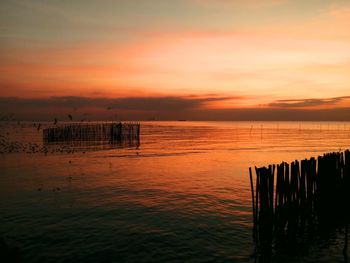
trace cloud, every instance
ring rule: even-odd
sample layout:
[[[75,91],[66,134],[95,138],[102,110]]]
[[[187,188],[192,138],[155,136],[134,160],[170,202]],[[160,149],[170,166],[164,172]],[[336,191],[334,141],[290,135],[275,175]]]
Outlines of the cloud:
[[[286,2],[288,0],[234,0],[236,1],[228,0],[192,0],[195,4],[202,5],[209,7],[215,7],[217,8],[222,7],[226,7],[230,6],[233,7],[256,8],[269,7],[273,6],[280,5]]]
[[[147,120],[151,119],[160,120],[176,120],[180,119],[197,120],[228,121],[237,120],[237,121],[250,120],[277,120],[281,121],[306,120],[314,121],[331,120],[343,121],[344,120],[350,120],[350,109],[349,104],[344,103],[345,107],[334,106],[348,100],[350,96],[339,97],[324,99],[304,99],[278,100],[262,107],[258,106],[246,108],[240,108],[235,104],[226,104],[226,108],[219,108],[211,107],[211,103],[217,103],[237,102],[248,98],[242,97],[237,97],[219,96],[216,94],[208,94],[205,96],[199,96],[195,95],[185,96],[134,97],[107,98],[107,97],[94,98],[74,96],[68,97],[32,98],[4,97],[0,97],[0,120],[7,116],[11,116],[11,119],[22,120],[52,120],[57,117],[60,120],[68,120],[68,114],[72,115],[74,120],[88,119],[93,120]],[[316,107],[325,107],[321,109]]]
[[[339,108],[321,109],[306,109],[284,108],[260,108],[257,107],[253,108],[225,109],[209,109],[195,112],[191,116],[193,120],[223,121],[350,121],[350,107]]]
[[[240,97],[197,97],[193,96],[185,97],[179,97],[170,96],[166,97],[133,97],[114,99],[108,109],[124,109],[131,110],[156,111],[171,111],[184,110],[198,108],[205,106],[205,104],[209,102],[229,100],[233,99],[237,99]]]
[[[332,105],[337,105],[341,103],[343,101],[350,98],[350,96],[343,96],[341,97],[328,98],[324,98],[318,99],[320,98],[302,99],[293,99],[277,100],[274,102],[268,104],[269,107],[286,108],[299,108],[312,107],[316,107]]]
[[[73,110],[83,112],[90,111],[91,114],[105,112],[136,112],[140,113],[178,112],[176,113],[197,109],[204,109],[208,103],[229,100],[237,100],[242,98],[240,97],[230,97],[218,96],[214,94],[209,94],[212,96],[206,96],[202,97],[198,96],[171,96],[149,97],[133,97],[111,98],[96,98],[73,96],[54,97],[44,98],[30,98],[8,97],[0,97],[0,109],[3,113],[10,114],[28,114],[32,113],[34,119],[36,114],[50,116],[48,115],[54,116],[58,114],[66,114]]]

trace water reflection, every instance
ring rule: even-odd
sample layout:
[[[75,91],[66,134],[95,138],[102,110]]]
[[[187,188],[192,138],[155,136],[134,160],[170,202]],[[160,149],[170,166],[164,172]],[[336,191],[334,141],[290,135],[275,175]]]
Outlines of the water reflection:
[[[255,241],[257,246],[255,250],[255,262],[291,262],[308,261],[312,262],[312,259],[308,259],[314,248],[319,246],[319,249],[324,250],[330,249],[337,243],[339,248],[343,247],[344,248],[333,252],[333,256],[340,255],[342,254],[344,258],[344,262],[348,262],[348,257],[347,253],[348,245],[348,224],[350,223],[349,219],[340,223],[333,220],[329,220],[329,215],[325,222],[323,217],[317,219],[311,215],[305,217],[300,220],[296,220],[297,217],[289,221],[289,225],[283,230],[277,230],[272,233],[265,228],[260,231],[260,239]],[[332,214],[336,218],[339,216],[335,214]]]
[[[333,123],[328,129],[324,124],[321,131],[319,123],[285,123],[244,123],[170,122],[142,123],[142,143],[137,150],[139,143],[125,141],[118,145],[107,142],[99,142],[83,146],[43,145],[41,131],[31,125],[24,127],[16,125],[1,126],[0,133],[5,141],[15,141],[30,145],[36,144],[40,147],[59,149],[66,147],[67,151],[60,154],[0,154],[1,175],[0,180],[0,233],[10,248],[19,247],[23,262],[39,262],[48,260],[62,262],[253,262],[254,258],[250,257],[254,247],[251,232],[252,220],[248,168],[254,164],[259,165],[304,158],[350,145],[350,124]],[[282,248],[294,245],[283,236],[269,246],[278,252],[272,260],[287,258],[285,262],[338,262],[343,260],[344,234],[340,227],[327,234],[320,234],[312,220],[306,221],[304,230],[300,230],[309,245],[307,257],[294,259],[284,255]],[[82,150],[67,155],[69,149],[95,148],[99,149],[82,154]],[[112,147],[127,147],[116,150]]]

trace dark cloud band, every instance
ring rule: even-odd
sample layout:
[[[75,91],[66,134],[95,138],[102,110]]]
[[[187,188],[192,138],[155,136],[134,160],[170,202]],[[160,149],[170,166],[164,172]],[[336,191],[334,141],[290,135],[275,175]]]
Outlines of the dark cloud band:
[[[278,100],[267,105],[270,107],[287,108],[295,108],[314,107],[331,105],[335,105],[340,102],[346,99],[350,99],[350,96],[343,96],[341,97],[328,98],[318,99],[314,98],[310,99],[303,99],[283,100]]]
[[[9,115],[12,119],[23,120],[51,120],[56,117],[66,120],[68,115],[73,115],[75,121],[84,119],[99,120],[119,119],[126,120],[176,120],[180,119],[197,120],[217,120],[221,121],[238,120],[242,121],[249,120],[268,120],[291,121],[298,120],[321,121],[325,120],[350,121],[350,107],[345,107],[341,108],[333,107],[325,109],[321,109],[311,108],[314,106],[334,105],[346,99],[350,98],[349,96],[326,99],[281,100],[271,103],[264,107],[246,108],[234,108],[234,100],[244,99],[241,97],[227,97],[210,94],[210,96],[200,97],[195,95],[184,97],[177,96],[147,97],[105,98],[71,97],[33,98],[4,97],[0,97],[0,119],[6,120]],[[232,101],[232,108],[220,109],[216,109],[205,107],[209,102]]]

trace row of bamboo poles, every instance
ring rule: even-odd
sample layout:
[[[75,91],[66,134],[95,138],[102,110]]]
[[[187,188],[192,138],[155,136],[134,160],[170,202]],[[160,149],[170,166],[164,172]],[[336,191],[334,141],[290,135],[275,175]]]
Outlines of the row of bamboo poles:
[[[64,126],[52,127],[43,129],[43,138],[44,142],[48,143],[53,142],[63,142],[86,141],[105,141],[110,142],[128,140],[139,140],[140,134],[140,123],[123,123],[119,122],[117,123],[94,123],[84,124],[80,123],[63,125]]]
[[[252,200],[253,216],[253,236],[256,242],[258,250],[271,252],[271,247],[274,243],[276,248],[288,238],[292,238],[294,244],[297,236],[306,228],[310,229],[322,225],[339,225],[346,226],[350,218],[350,151],[346,150],[345,152],[336,152],[324,154],[316,159],[312,158],[300,161],[295,161],[290,164],[283,162],[278,165],[270,165],[267,167],[255,168],[256,175],[255,180],[255,186],[253,180],[252,169],[249,167]]]

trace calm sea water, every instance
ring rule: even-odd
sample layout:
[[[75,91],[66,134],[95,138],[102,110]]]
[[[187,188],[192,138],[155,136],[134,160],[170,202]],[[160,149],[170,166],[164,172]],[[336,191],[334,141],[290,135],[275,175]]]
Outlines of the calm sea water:
[[[248,168],[254,165],[258,166],[315,156],[327,152],[350,148],[350,122],[314,122],[145,122],[141,124],[141,143],[139,147],[113,148],[107,147],[77,148],[74,153],[53,148],[47,153],[0,153],[0,235],[9,246],[18,248],[22,262],[254,262],[253,251],[251,201]],[[314,242],[304,254],[284,261],[293,262],[344,262],[342,251],[344,244],[344,236],[341,229],[325,237],[316,237]],[[5,142],[16,142],[29,148],[35,143],[42,145],[42,132],[29,123],[19,125],[2,123],[0,131],[2,150],[7,147]]]

